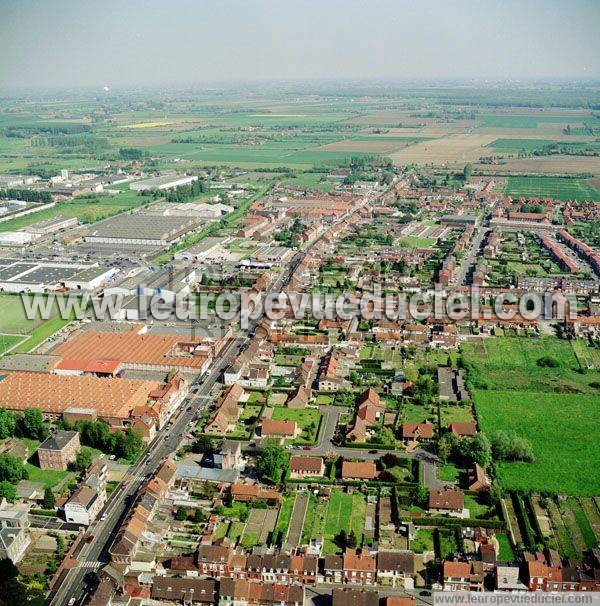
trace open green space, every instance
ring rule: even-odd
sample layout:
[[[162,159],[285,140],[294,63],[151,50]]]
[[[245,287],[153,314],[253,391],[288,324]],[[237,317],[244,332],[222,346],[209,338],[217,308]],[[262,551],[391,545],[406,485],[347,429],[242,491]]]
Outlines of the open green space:
[[[500,138],[495,140],[486,146],[492,148],[495,152],[506,153],[517,153],[524,152],[529,153],[546,148],[551,146],[569,150],[570,152],[584,150],[600,150],[600,142],[572,141],[560,141],[540,139],[518,139]]]
[[[512,197],[536,198],[551,197],[562,201],[575,200],[589,200],[600,201],[600,192],[593,188],[585,179],[579,178],[557,177],[532,177],[510,176],[503,192]]]
[[[467,379],[469,384],[476,389],[529,391],[534,392],[554,392],[599,394],[598,389],[593,385],[600,380],[598,373],[593,371],[584,372],[569,341],[549,336],[526,338],[502,337],[464,344],[461,349],[463,360],[468,372]],[[543,365],[544,358],[550,358],[557,365],[553,367]]]
[[[30,463],[24,464],[28,474],[28,480],[34,482],[42,482],[46,488],[52,488],[55,486],[73,472],[48,469],[42,469]]]
[[[340,489],[334,489],[331,493],[328,505],[324,528],[324,543],[323,554],[336,553],[342,551],[335,543],[335,537],[339,534],[342,529],[348,534],[353,530],[359,544],[361,543],[364,529],[366,502],[364,496],[359,491],[349,495]]]
[[[573,495],[591,496],[600,494],[600,476],[589,471],[600,466],[600,412],[597,397],[590,395],[476,390],[473,395],[480,426],[487,436],[498,430],[513,431],[531,442],[536,459],[533,463],[517,462],[497,462],[500,483],[507,489],[535,490],[550,493],[565,493]]]
[[[58,216],[76,217],[82,223],[92,223],[151,202],[151,198],[139,196],[137,192],[131,191],[124,191],[116,195],[100,194],[81,196],[59,202],[53,207],[39,212],[9,220],[0,224],[0,231],[12,231],[21,229],[35,223]]]
[[[503,562],[511,562],[515,561],[515,554],[509,539],[508,535],[501,533],[495,534],[499,547],[498,561]]]

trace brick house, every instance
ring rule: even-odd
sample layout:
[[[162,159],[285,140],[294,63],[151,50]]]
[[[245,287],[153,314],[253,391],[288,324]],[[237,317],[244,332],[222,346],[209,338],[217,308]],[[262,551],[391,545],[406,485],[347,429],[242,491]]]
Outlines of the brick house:
[[[79,433],[76,431],[70,431],[58,430],[51,436],[41,443],[37,451],[40,468],[45,469],[66,470],[69,463],[75,460],[76,455],[80,447]]]

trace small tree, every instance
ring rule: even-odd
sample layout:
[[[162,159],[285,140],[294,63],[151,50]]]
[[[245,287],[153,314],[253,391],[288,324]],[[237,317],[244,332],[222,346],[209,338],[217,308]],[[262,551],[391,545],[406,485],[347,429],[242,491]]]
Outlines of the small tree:
[[[339,533],[336,535],[335,540],[336,544],[343,550],[348,546],[348,537],[346,532],[345,529],[341,529]]]
[[[50,488],[46,488],[44,492],[43,505],[44,509],[55,509],[56,505],[56,500],[54,494]]]
[[[77,452],[76,457],[71,466],[74,470],[82,472],[86,470],[91,465],[92,459],[92,452],[89,448],[83,447]]]
[[[181,506],[179,506],[176,511],[174,518],[179,521],[185,521],[187,518],[187,511],[185,507]]]
[[[423,508],[427,507],[429,496],[429,492],[427,488],[422,484],[418,483],[411,489],[410,494],[410,498],[412,503],[417,506]]]
[[[347,540],[347,547],[352,549],[356,549],[358,543],[357,538],[353,529],[352,529],[349,534]]]
[[[206,453],[210,454],[214,452],[214,444],[212,440],[209,436],[201,435],[196,438],[192,444],[191,448],[192,452],[197,454]]]
[[[5,498],[7,501],[12,502],[16,499],[16,489],[15,485],[7,481],[0,481],[0,498]]]

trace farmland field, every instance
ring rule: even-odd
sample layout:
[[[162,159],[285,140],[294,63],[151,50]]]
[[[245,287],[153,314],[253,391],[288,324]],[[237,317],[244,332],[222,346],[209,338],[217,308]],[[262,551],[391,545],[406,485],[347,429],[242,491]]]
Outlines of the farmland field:
[[[600,192],[593,188],[585,179],[565,178],[543,177],[509,177],[507,185],[504,191],[506,194],[515,197],[522,196],[526,198],[533,197],[551,197],[561,200],[566,201],[571,199],[576,200],[600,200]]]
[[[532,174],[539,175],[568,175],[576,178],[585,173],[589,173],[595,176],[600,176],[600,161],[598,157],[590,156],[566,156],[547,156],[529,157],[518,159],[501,160],[494,170],[499,174],[507,174],[528,176]],[[477,163],[476,168],[489,172],[489,165]],[[486,154],[481,155],[490,155],[490,148],[486,148]]]
[[[531,441],[536,460],[532,463],[516,462],[498,462],[499,479],[505,488],[514,489],[535,490],[552,493],[563,492],[568,494],[590,496],[600,494],[600,477],[588,470],[597,468],[600,464],[600,410],[597,405],[597,398],[593,396],[549,393],[538,393],[511,391],[486,391],[476,390],[473,395],[481,429],[489,436],[496,430],[511,430]]]
[[[559,141],[548,139],[520,139],[498,138],[487,146],[495,152],[504,153],[532,152],[553,145],[558,145],[562,147],[567,147],[573,150],[584,150],[591,149],[596,150],[600,149],[600,143],[583,141]]]

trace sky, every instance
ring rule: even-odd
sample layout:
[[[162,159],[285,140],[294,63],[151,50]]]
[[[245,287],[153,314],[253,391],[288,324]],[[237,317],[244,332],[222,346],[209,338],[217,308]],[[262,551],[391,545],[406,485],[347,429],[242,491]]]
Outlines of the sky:
[[[33,88],[124,87],[184,83],[351,78],[401,79],[430,78],[459,79],[600,78],[600,0],[121,0],[0,0],[0,87],[11,90]]]

